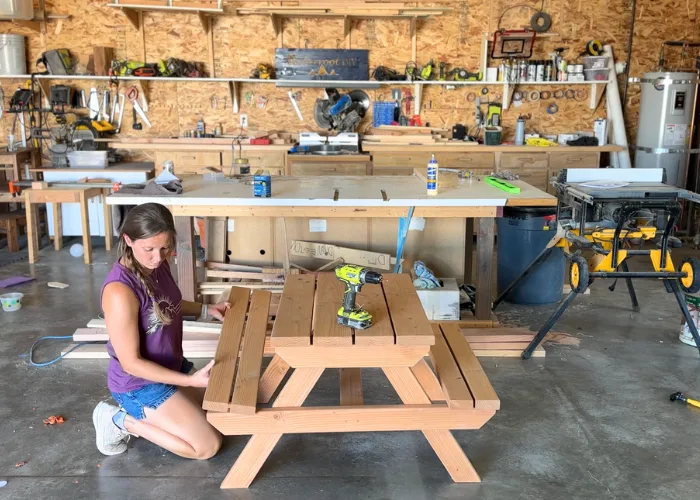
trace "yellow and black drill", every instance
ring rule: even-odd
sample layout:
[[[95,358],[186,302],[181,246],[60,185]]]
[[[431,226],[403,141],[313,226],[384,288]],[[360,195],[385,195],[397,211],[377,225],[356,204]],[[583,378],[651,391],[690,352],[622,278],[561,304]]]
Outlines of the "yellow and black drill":
[[[345,290],[343,298],[343,304],[338,311],[337,318],[338,324],[361,330],[369,328],[372,324],[372,317],[370,313],[360,307],[356,307],[356,296],[360,291],[364,284],[379,284],[382,280],[382,275],[361,266],[346,264],[335,267],[335,273],[338,279],[345,284]]]

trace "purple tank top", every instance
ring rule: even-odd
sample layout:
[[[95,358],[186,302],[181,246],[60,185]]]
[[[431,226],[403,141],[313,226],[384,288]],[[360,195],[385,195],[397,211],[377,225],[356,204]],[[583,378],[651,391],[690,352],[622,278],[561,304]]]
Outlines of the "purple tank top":
[[[171,370],[180,370],[183,361],[182,338],[183,334],[182,295],[171,274],[169,265],[166,261],[157,268],[149,276],[153,284],[154,295],[160,306],[172,319],[170,326],[160,323],[153,314],[152,301],[145,288],[134,274],[117,261],[105,279],[102,290],[111,282],[120,282],[130,288],[136,296],[139,303],[139,314],[138,323],[140,342],[140,354],[142,358],[147,359]],[[107,376],[110,391],[118,393],[133,391],[153,382],[128,374],[123,370],[110,341],[107,344],[107,351],[110,357]]]

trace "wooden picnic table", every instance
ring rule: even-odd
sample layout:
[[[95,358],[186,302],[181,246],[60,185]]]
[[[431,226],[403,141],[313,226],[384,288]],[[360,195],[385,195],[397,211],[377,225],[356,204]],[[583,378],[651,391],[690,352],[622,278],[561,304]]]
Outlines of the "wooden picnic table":
[[[357,300],[373,315],[374,325],[367,330],[357,330],[336,324],[336,315],[342,301],[344,287],[331,272],[314,275],[292,275],[287,277],[271,337],[275,355],[261,376],[261,371],[271,294],[264,291],[233,287],[228,298],[232,305],[224,321],[209,384],[203,404],[209,422],[225,435],[253,435],[222,483],[221,488],[247,488],[283,434],[292,433],[395,431],[421,430],[455,482],[477,482],[481,480],[450,430],[481,428],[500,407],[500,401],[458,326],[453,323],[429,323],[409,276],[404,274],[385,274],[381,285],[364,285]],[[362,368],[381,368],[403,403],[391,405],[363,405]],[[301,407],[325,369],[340,369],[340,406]],[[268,405],[291,368],[292,373],[272,404]],[[425,360],[429,355],[432,367]]]

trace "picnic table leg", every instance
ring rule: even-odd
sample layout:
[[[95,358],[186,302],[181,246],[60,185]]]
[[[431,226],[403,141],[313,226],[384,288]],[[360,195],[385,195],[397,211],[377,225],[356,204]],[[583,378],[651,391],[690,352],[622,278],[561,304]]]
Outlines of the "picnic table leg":
[[[283,434],[258,434],[252,436],[233,466],[221,484],[221,489],[232,488],[247,488],[253,480]],[[323,372],[324,368],[297,368],[292,374],[275,401],[272,407],[296,407],[301,406],[313,388]]]
[[[279,355],[275,354],[265,370],[259,382],[258,391],[258,403],[268,404],[272,397],[284,378],[290,367]]]
[[[457,441],[449,430],[423,430],[424,435],[450,475],[455,482],[480,482],[480,478]],[[391,368],[382,368],[385,374],[401,399],[406,404],[430,404],[431,402],[409,367],[393,367]]]
[[[25,192],[26,225],[29,260],[30,263],[36,263],[38,260],[38,253],[40,249],[39,227],[38,220],[38,213],[36,205],[30,201],[30,192],[29,190]]]

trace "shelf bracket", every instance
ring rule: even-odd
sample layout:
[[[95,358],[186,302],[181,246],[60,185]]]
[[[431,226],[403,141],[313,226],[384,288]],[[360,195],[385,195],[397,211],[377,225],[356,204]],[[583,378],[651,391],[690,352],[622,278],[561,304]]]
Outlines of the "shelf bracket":
[[[503,89],[503,96],[502,109],[506,110],[509,108],[515,85],[511,86],[509,82],[505,81]]]
[[[132,9],[126,8],[121,9],[125,15],[134,28],[138,31],[140,31],[141,23],[141,17],[138,12]]]
[[[229,81],[229,91],[231,99],[232,105],[232,114],[239,114],[238,86],[238,82],[234,81]]]
[[[421,104],[422,91],[423,85],[418,83],[414,83],[414,115],[420,115],[422,102]]]
[[[607,86],[607,83],[594,83],[591,87],[589,108],[595,111],[601,103],[602,97]]]
[[[13,21],[13,25],[14,24],[30,29],[39,33],[45,32],[45,29],[42,29],[42,26],[45,26],[45,24],[42,20],[41,22],[32,20],[19,20],[17,21]]]
[[[203,29],[204,33],[208,36],[210,32],[210,28],[208,16],[206,16],[203,12],[199,11],[198,13],[198,17]]]
[[[412,17],[410,21],[410,33],[412,44],[411,60],[414,62],[417,62],[417,17]]]
[[[214,42],[213,25],[214,21],[213,17],[209,16],[205,16],[205,20],[207,25],[205,31],[207,38],[208,44],[209,66],[209,73],[211,77],[215,77],[215,61]]]
[[[346,49],[351,49],[351,35],[353,27],[353,19],[348,16],[344,16],[344,37],[345,41]]]
[[[41,89],[46,105],[50,106],[49,100],[50,98],[50,80],[46,79],[39,79],[35,79],[35,80]],[[43,105],[45,103],[40,103]]]

